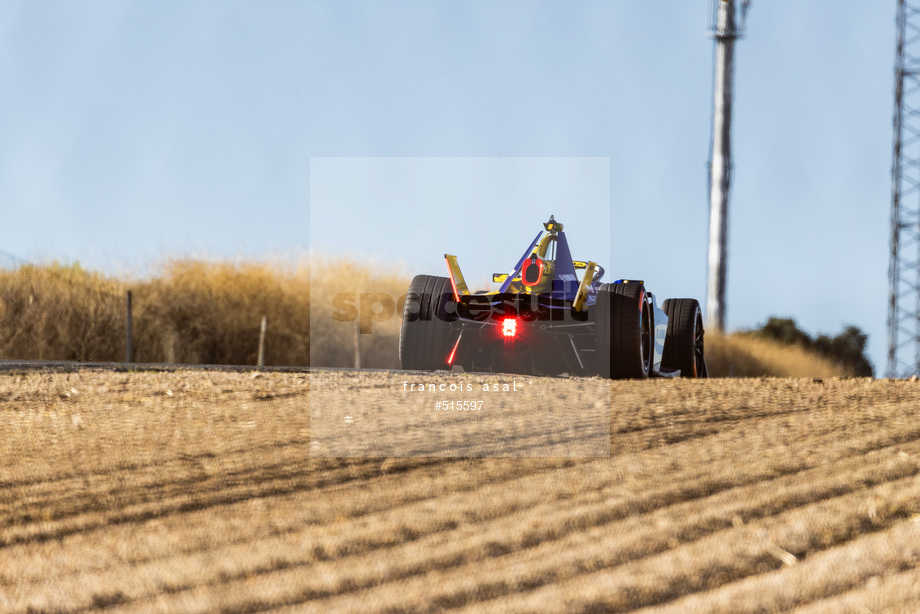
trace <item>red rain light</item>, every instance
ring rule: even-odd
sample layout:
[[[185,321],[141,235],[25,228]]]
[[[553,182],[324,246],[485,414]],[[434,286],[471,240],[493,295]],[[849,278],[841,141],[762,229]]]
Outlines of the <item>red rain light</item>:
[[[502,336],[505,338],[514,338],[517,334],[518,329],[518,325],[517,318],[509,317],[502,320]]]

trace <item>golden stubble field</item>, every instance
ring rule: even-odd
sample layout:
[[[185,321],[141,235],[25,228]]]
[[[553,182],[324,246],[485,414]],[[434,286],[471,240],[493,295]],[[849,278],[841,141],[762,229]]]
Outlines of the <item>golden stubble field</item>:
[[[385,372],[237,373],[195,371],[114,373],[86,371],[75,373],[0,373],[0,612],[253,612],[272,611],[431,612],[447,610],[503,612],[917,612],[920,601],[920,383],[862,379],[765,379],[623,382],[513,377],[520,389],[505,396],[467,395],[485,400],[478,421],[500,424],[508,439],[485,436],[463,442],[464,457],[318,456],[340,444],[379,452],[380,440],[424,451],[440,431],[419,421],[436,397],[403,397],[403,381],[456,384],[463,375],[412,375]],[[578,457],[580,443],[597,441],[592,426],[600,398],[610,402],[608,456]],[[477,428],[470,414],[454,416],[447,444],[467,439]],[[318,451],[311,443],[311,412],[331,417]],[[510,442],[513,458],[470,458],[496,452],[496,441]],[[475,376],[475,383],[508,383],[510,376]],[[409,429],[405,406],[417,409]],[[552,457],[525,457],[546,450]]]

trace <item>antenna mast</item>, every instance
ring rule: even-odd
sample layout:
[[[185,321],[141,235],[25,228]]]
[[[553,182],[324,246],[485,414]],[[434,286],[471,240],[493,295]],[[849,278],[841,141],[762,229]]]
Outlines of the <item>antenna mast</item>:
[[[894,146],[892,170],[892,196],[889,277],[888,341],[888,377],[905,377],[920,374],[920,10],[916,2],[898,0],[897,21],[897,53],[895,71]]]
[[[727,223],[732,165],[730,143],[731,131],[734,49],[735,40],[743,36],[744,24],[750,0],[741,0],[740,20],[736,17],[735,0],[710,0],[710,35],[715,39],[715,53],[712,149],[709,162],[710,214],[708,260],[708,282],[706,306],[707,328],[720,331],[724,330],[725,320],[725,291],[727,272]]]

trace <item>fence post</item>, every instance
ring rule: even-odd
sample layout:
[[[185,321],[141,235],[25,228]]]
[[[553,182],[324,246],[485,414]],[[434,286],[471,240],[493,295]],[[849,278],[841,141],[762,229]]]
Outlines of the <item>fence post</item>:
[[[267,316],[263,316],[261,322],[260,335],[259,339],[258,354],[257,366],[262,367],[265,365],[264,353],[265,347],[265,339],[267,327]]]
[[[354,349],[354,369],[361,369],[360,342],[360,319],[355,321]]]
[[[132,291],[128,290],[126,294],[126,353],[125,360],[128,364],[132,362],[132,334],[133,328],[132,305]]]

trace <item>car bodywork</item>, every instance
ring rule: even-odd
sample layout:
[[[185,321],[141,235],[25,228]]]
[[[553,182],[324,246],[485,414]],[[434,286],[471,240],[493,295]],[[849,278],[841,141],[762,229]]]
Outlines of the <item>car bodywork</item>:
[[[493,282],[502,284],[497,291],[470,292],[455,255],[445,254],[452,296],[442,317],[450,327],[450,350],[443,358],[443,369],[460,365],[465,371],[496,371],[522,373],[586,375],[598,374],[600,363],[598,353],[597,301],[605,271],[597,262],[573,260],[563,226],[551,216],[508,273],[493,274]],[[648,375],[670,377],[680,373],[676,370],[662,367],[669,316],[659,307],[655,295],[644,290],[643,281],[621,279],[605,285],[612,288],[617,284],[640,284],[643,306],[641,347]]]

